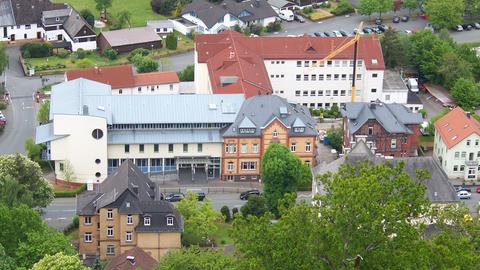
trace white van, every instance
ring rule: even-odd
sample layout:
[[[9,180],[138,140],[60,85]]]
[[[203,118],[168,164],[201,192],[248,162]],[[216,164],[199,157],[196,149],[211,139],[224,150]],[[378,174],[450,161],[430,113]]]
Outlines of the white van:
[[[410,91],[415,92],[415,93],[419,91],[417,79],[413,78],[409,78],[407,82],[407,87],[408,87]]]
[[[289,10],[281,10],[279,13],[279,17],[284,20],[290,22],[294,20],[294,16],[293,11]]]

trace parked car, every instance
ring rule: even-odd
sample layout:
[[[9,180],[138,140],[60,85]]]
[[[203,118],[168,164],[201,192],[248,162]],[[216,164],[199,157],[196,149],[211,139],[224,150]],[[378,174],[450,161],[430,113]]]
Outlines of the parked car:
[[[336,37],[342,37],[342,34],[338,31],[334,30],[333,32],[332,30],[333,35]]]
[[[476,190],[477,193],[480,193],[480,187],[477,187]]]
[[[455,190],[458,192],[463,191],[471,192],[471,188],[466,186],[455,186]]]
[[[334,35],[332,32],[326,31],[325,30],[324,35],[327,37],[333,37]]]
[[[393,23],[399,23],[400,21],[400,17],[396,16],[394,16],[392,20]]]
[[[480,23],[474,23],[474,27],[477,29],[480,29]]]
[[[371,28],[369,27],[365,27],[362,29],[365,34],[371,34],[373,32]]]
[[[458,192],[457,195],[459,199],[470,199],[471,197],[471,193],[465,190],[462,190]]]
[[[205,199],[206,195],[201,189],[189,189],[188,188],[187,193],[189,192],[196,193],[197,195],[198,201],[203,201]]]
[[[318,37],[326,37],[326,35],[322,32],[314,32],[314,35]]]
[[[294,15],[292,11],[290,10],[281,10],[279,13],[279,17],[283,20],[290,22],[294,20]]]
[[[378,25],[382,24],[382,20],[380,18],[376,18],[375,20],[375,24]]]
[[[359,31],[356,27],[353,31],[353,35],[356,35],[358,32],[360,35],[364,35],[365,34],[364,31],[360,30]]]
[[[166,201],[173,202],[177,202],[183,199],[184,198],[184,194],[179,192],[177,193],[172,193],[168,194],[165,198]]]
[[[341,35],[345,37],[349,36],[348,33],[342,30],[339,31]]]
[[[463,26],[462,24],[463,29],[467,31],[469,31],[473,29],[472,25],[468,24],[464,24]]]
[[[454,28],[455,31],[460,32],[464,30],[462,26],[463,25],[456,25]]]
[[[240,199],[243,200],[248,200],[248,197],[252,195],[255,195],[260,196],[261,194],[259,190],[247,190],[249,191],[242,192],[240,195]]]
[[[409,20],[409,16],[402,16],[401,21],[403,22],[407,22]]]
[[[378,28],[380,30],[383,32],[384,32],[389,28],[387,26],[383,25],[379,25]]]
[[[7,122],[6,118],[0,110],[0,126],[8,124],[7,123]]]
[[[294,16],[294,20],[299,22],[301,23],[305,23],[305,19],[300,15],[296,14]]]

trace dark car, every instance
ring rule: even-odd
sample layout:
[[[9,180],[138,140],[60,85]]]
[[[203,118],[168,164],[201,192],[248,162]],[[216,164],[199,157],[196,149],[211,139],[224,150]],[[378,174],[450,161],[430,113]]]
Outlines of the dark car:
[[[259,190],[247,190],[249,191],[242,192],[240,195],[240,199],[243,200],[248,200],[248,197],[252,195],[260,196],[261,194]]]
[[[462,24],[463,29],[467,31],[469,31],[473,29],[472,25],[468,24],[464,24],[463,26]]]
[[[362,29],[365,34],[370,34],[374,31],[369,27],[365,27]]]
[[[330,37],[334,36],[334,34],[328,31],[325,31],[324,34],[326,37]]]
[[[461,190],[467,191],[471,193],[471,188],[466,186],[455,186],[455,187],[456,192],[463,191]]]
[[[409,21],[409,16],[402,16],[401,20],[402,22],[406,22]]]
[[[301,23],[305,23],[305,19],[301,16],[297,14],[294,15],[294,20],[299,22]]]
[[[400,17],[396,16],[394,16],[392,20],[393,23],[399,23],[400,21]]]
[[[342,36],[346,37],[349,36],[348,33],[342,30],[338,31],[340,32]]]
[[[179,192],[177,193],[172,193],[168,194],[165,198],[166,201],[173,202],[177,202],[183,199],[184,198],[184,194]]]
[[[384,32],[389,28],[387,26],[383,25],[379,25],[378,28],[380,30],[383,32]]]
[[[381,25],[382,24],[382,20],[380,18],[376,18],[375,20],[375,24],[377,25]]]
[[[322,32],[314,32],[314,35],[318,37],[326,37],[326,35]]]
[[[379,34],[384,33],[377,27],[373,27],[371,28],[373,33]]]

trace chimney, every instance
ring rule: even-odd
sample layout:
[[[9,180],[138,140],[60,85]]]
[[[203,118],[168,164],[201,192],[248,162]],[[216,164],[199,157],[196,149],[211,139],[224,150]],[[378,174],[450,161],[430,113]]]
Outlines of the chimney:
[[[466,114],[467,118],[471,118],[471,112],[466,112]]]
[[[136,194],[138,194],[138,186],[136,185],[132,185],[133,192]]]
[[[370,109],[375,109],[376,107],[376,102],[375,101],[371,101],[370,104]]]
[[[133,256],[128,256],[126,257],[127,261],[128,261],[133,265],[135,265],[135,257]]]

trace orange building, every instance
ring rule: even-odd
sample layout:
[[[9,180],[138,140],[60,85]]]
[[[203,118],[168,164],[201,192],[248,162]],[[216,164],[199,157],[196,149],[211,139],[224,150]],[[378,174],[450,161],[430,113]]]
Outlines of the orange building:
[[[315,166],[315,156],[316,148],[315,143],[317,135],[317,131],[315,127],[315,121],[311,116],[309,110],[305,107],[299,105],[288,103],[286,99],[276,96],[264,95],[266,96],[255,96],[248,99],[244,102],[240,110],[234,123],[223,133],[224,147],[222,155],[222,179],[232,181],[259,181],[261,173],[261,158],[264,152],[271,143],[280,143],[286,146],[293,152],[298,155],[300,159],[311,166]]]

